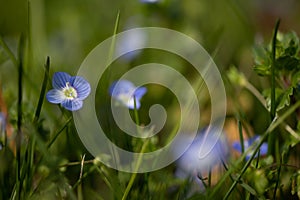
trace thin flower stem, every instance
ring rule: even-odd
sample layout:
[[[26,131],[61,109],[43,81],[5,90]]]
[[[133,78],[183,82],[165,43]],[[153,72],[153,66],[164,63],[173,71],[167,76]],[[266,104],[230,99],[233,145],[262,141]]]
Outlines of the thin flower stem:
[[[125,200],[127,197],[130,191],[136,177],[137,173],[133,173],[123,195],[122,200]],[[142,155],[146,148],[148,144],[149,140],[146,140],[143,145],[135,168],[135,171],[137,171],[140,165],[142,157]],[[134,96],[134,108],[135,122],[136,120],[138,135],[139,133],[139,120],[138,111],[136,105],[136,99]]]
[[[79,200],[82,200],[83,199],[82,192],[82,184],[80,183],[82,183],[81,179],[82,181],[83,170],[84,164],[85,154],[84,154],[81,161],[81,165],[79,177],[80,182],[77,188],[77,195]]]
[[[264,97],[261,94],[251,83],[246,80],[245,85],[244,83],[245,88],[249,90],[259,101],[263,106],[267,109],[266,101]]]
[[[124,193],[122,199],[123,200],[127,199],[127,197],[131,189],[137,175],[137,173],[133,173],[126,188]],[[146,147],[147,147],[150,140],[148,138],[144,143],[141,150],[140,155],[138,158],[135,169],[134,171],[136,172],[140,166],[142,160],[143,154],[146,149]]]
[[[140,124],[139,115],[138,114],[138,110],[136,104],[136,99],[134,95],[134,111],[135,121],[137,122],[135,122],[138,127]],[[139,128],[138,129],[139,131]]]
[[[97,166],[95,165],[94,165],[88,170],[90,171],[85,172],[82,176],[82,178],[77,181],[72,187],[72,189],[76,188],[82,181],[82,180],[88,176],[90,174],[96,170],[97,170]]]
[[[72,166],[81,165],[82,164],[82,161],[77,161],[79,162],[70,162],[66,164],[60,165],[59,168],[64,168],[65,167]],[[95,159],[91,159],[93,160],[89,160],[83,161],[84,164],[90,164],[95,162]]]

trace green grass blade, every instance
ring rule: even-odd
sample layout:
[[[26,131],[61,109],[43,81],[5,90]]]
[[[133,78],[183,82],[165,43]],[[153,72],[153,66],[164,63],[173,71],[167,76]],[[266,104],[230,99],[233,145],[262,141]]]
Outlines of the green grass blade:
[[[34,117],[34,122],[37,122],[39,118],[43,103],[46,91],[46,89],[49,77],[50,62],[50,58],[48,56],[45,64],[45,70],[42,86],[39,98],[38,103]]]
[[[63,127],[58,130],[54,136],[50,141],[47,146],[48,150],[55,141],[60,134],[67,126],[71,121],[73,118],[71,117],[69,118],[68,119],[63,126]]]
[[[17,126],[16,147],[16,169],[17,177],[16,175],[17,181],[17,191],[18,199],[21,199],[22,184],[21,175],[21,149],[22,121],[22,109],[23,89],[22,85],[23,81],[23,71],[24,57],[24,53],[25,39],[23,34],[21,34],[19,43],[18,52],[18,59],[19,57],[18,64],[18,91],[17,112]]]
[[[10,50],[8,46],[4,41],[2,36],[0,34],[0,44],[3,48],[4,50],[7,54],[15,66],[18,67],[18,65],[19,65],[17,60],[15,56],[11,50]]]
[[[240,140],[241,148],[241,152],[244,153],[245,151],[244,145],[244,141],[242,129],[242,125],[240,120],[238,118],[238,128]]]
[[[275,76],[276,58],[276,46],[277,34],[280,22],[280,20],[279,19],[276,23],[273,35],[272,46],[272,51],[271,58],[272,62],[271,69],[271,108],[270,113],[271,121],[275,118],[276,114],[276,105],[275,86]],[[275,142],[276,136],[273,134],[272,133],[268,139],[268,153],[270,156],[273,152],[274,154]]]
[[[277,35],[280,22],[280,20],[279,19],[276,23],[273,35],[272,44],[272,53],[271,57],[272,61],[271,72],[271,113],[270,111],[271,116],[271,120],[273,120],[275,118],[276,112],[276,105],[275,88],[275,74],[276,56],[276,47]]]

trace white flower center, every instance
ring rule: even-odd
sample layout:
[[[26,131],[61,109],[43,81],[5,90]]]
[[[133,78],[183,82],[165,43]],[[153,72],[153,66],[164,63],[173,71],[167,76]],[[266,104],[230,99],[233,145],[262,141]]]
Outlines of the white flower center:
[[[63,93],[67,99],[71,99],[72,100],[76,98],[77,98],[77,93],[76,89],[69,85],[71,84],[68,82],[66,84],[66,87],[63,88]]]

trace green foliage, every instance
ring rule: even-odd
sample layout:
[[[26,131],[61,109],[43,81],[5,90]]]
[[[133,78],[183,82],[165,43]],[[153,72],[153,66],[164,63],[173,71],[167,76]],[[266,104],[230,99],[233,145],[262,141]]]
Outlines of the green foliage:
[[[277,110],[278,111],[290,105],[290,98],[293,94],[293,87],[287,88],[289,89],[284,90],[280,88],[275,88],[275,99],[276,99],[275,103]],[[270,108],[271,106],[271,89],[267,89],[263,91],[263,95],[266,99],[267,107]]]
[[[286,34],[279,33],[276,42],[275,71],[278,77],[279,76],[297,72],[300,68],[299,51],[299,39],[294,31]],[[264,47],[262,46],[257,46],[253,49],[254,59],[255,64],[254,69],[258,75],[265,76],[271,76],[272,53],[271,44]]]
[[[299,57],[299,39],[295,32],[290,32],[285,34],[279,32],[276,42],[276,57],[274,65],[275,67],[275,78],[277,82],[277,85],[275,89],[275,105],[277,112],[284,108],[290,105],[291,99],[295,93],[298,93],[299,83],[300,58]],[[255,47],[253,52],[255,61],[254,70],[258,75],[263,76],[270,76],[271,74],[272,57],[271,52],[271,44],[264,46],[259,46]],[[271,88],[268,88],[263,91],[263,95],[266,99],[268,108],[272,107],[271,106]]]

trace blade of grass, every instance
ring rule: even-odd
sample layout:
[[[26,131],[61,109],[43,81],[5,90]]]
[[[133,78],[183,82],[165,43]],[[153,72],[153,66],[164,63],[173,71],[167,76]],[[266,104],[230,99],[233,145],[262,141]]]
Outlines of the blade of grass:
[[[270,113],[271,121],[275,118],[276,114],[276,105],[275,86],[275,76],[276,58],[276,47],[277,35],[280,22],[280,20],[277,20],[274,31],[273,35],[272,46],[272,51],[271,58],[272,62],[271,67],[271,106]],[[268,155],[270,155],[274,153],[274,152],[276,136],[277,135],[271,134],[268,139]]]
[[[115,45],[117,32],[118,32],[120,17],[120,11],[118,11],[116,19],[113,33],[112,40],[109,50],[109,54],[107,59],[106,66],[110,65],[110,64],[112,60],[113,54],[115,50]],[[110,148],[110,153],[111,151],[112,158],[114,161],[114,163],[119,163],[119,156],[115,150],[116,149]],[[111,118],[109,117],[108,117],[106,122],[108,125],[110,132],[113,133],[114,131],[113,126],[112,128],[111,124],[114,124]],[[110,81],[109,79],[111,76],[111,72],[110,68],[108,68],[107,79],[103,82],[106,84]],[[107,105],[105,108],[106,109],[106,113],[110,113],[109,108]],[[113,143],[116,143],[116,139],[113,137],[111,138]],[[108,98],[110,97],[106,96],[104,97],[107,98],[107,102],[109,101]],[[105,89],[107,88],[106,86]]]
[[[21,199],[22,184],[21,175],[21,149],[22,121],[22,109],[23,89],[22,85],[23,81],[23,71],[24,51],[25,39],[23,34],[21,34],[19,43],[18,54],[18,59],[19,57],[18,64],[18,91],[17,116],[17,127],[16,146],[16,161],[17,167],[16,165],[17,175],[17,185],[18,185],[17,189],[18,199]]]
[[[2,36],[0,34],[0,44],[8,55],[11,60],[16,67],[19,65],[18,62],[18,61],[13,53],[8,46],[4,41]]]
[[[260,146],[262,145],[264,141],[274,130],[276,128],[291,114],[300,106],[300,101],[299,101],[291,107],[281,116],[277,119],[275,118],[270,125],[266,131],[265,134],[263,134],[256,148],[250,158],[246,163],[242,169],[239,175],[231,186],[230,188],[223,199],[227,199],[230,195],[233,190],[236,186],[239,181],[249,166],[256,154],[259,150]],[[226,178],[225,175],[222,177],[222,181],[219,182],[219,183],[224,181],[230,173],[232,173],[234,167],[233,167],[228,171],[229,173],[227,174],[226,172]],[[245,157],[245,154],[244,153],[243,155],[238,161],[239,164],[244,157]],[[214,194],[215,192],[211,193]]]
[[[29,156],[28,155],[28,160],[26,160],[27,169],[26,174],[26,182],[31,183],[32,181],[33,174],[36,167],[34,165],[34,158],[36,142],[36,134],[31,134],[30,139],[28,143],[28,149],[27,147],[26,152]],[[38,128],[38,122],[40,114],[42,107],[43,102],[46,90],[47,83],[49,74],[50,62],[50,60],[48,56],[45,65],[45,72],[41,90],[39,98],[38,103],[35,114],[33,119],[33,123],[35,126],[37,130]],[[27,184],[27,189],[30,190],[31,184]]]
[[[109,56],[107,61],[107,65],[111,63],[113,54],[115,49],[115,45],[116,37],[115,37],[117,33],[119,25],[120,17],[120,11],[118,11],[116,19],[115,24],[113,35],[112,41],[109,51]]]
[[[252,155],[254,158],[254,156],[262,144],[264,140],[270,133],[282,123],[283,123],[286,118],[293,113],[299,106],[300,108],[300,101],[299,101],[292,106],[282,115],[278,118],[272,121],[272,122],[269,126],[266,131],[262,136],[260,142]],[[224,184],[224,183],[228,176],[230,176],[235,169],[236,171],[236,167],[235,166],[237,166],[245,159],[247,151],[236,161],[235,165],[229,168],[228,169],[228,170],[222,177],[212,191],[209,197],[211,199],[212,199]],[[227,197],[227,199],[230,194],[247,168],[246,166],[250,164],[248,163],[249,162],[245,163],[243,170],[244,169],[240,175],[235,181],[230,189],[230,191],[228,191]],[[249,160],[253,160],[251,159],[251,156]]]
[[[271,70],[271,110],[270,114],[271,116],[271,120],[275,119],[276,111],[275,87],[275,77],[276,53],[276,47],[277,35],[280,22],[280,20],[277,20],[274,31],[273,35],[272,44],[272,52],[271,56],[272,61]]]
[[[122,200],[126,200],[129,193],[133,185],[135,179],[137,175],[137,173],[133,173],[126,188],[122,198]],[[135,168],[134,172],[135,171],[137,171],[140,166],[142,159],[143,153],[145,152],[146,148],[147,147],[150,140],[148,138],[144,143],[141,150],[140,155],[138,158]]]
[[[67,126],[71,121],[72,119],[72,117],[68,118],[68,119],[65,123],[62,128],[59,129],[49,143],[48,142],[47,148],[49,149],[54,142],[60,134]]]
[[[36,123],[38,121],[41,111],[45,95],[46,91],[46,89],[49,77],[50,62],[50,58],[48,56],[46,62],[44,66],[45,67],[45,71],[43,81],[41,90],[39,98],[38,103],[34,117],[34,123]]]
[[[277,180],[275,186],[273,195],[273,199],[276,199],[276,195],[279,184],[281,171],[282,163],[282,159],[278,159],[280,160],[280,162],[277,169]]]
[[[238,118],[238,128],[240,140],[241,148],[241,152],[244,153],[245,152],[244,141],[242,129],[242,125],[240,120]]]
[[[127,197],[131,189],[135,179],[137,175],[137,173],[133,173],[127,186],[123,195],[122,200],[125,200]],[[138,159],[136,165],[135,170],[136,172],[139,167],[142,159],[142,153],[144,153],[149,142],[149,139],[147,139],[143,144],[141,150],[141,154]],[[138,113],[138,111],[136,105],[136,99],[134,96],[134,114],[137,127],[138,134],[140,134],[139,124],[140,124]]]
[[[106,184],[113,194],[116,200],[117,199],[121,199],[122,197],[122,195],[120,191],[122,191],[118,178],[114,173],[116,172],[114,171],[108,171],[106,167],[101,164],[99,165],[101,166],[97,166],[97,171],[100,175],[102,179]],[[95,165],[97,165],[96,163]]]

